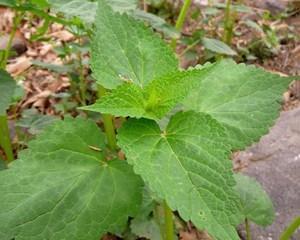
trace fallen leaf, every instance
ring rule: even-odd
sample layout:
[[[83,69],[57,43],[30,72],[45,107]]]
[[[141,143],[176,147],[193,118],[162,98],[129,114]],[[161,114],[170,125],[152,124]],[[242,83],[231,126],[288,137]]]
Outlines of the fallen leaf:
[[[21,56],[21,57],[16,58],[11,61],[7,66],[6,69],[12,76],[16,76],[19,75],[28,69],[32,64],[31,65],[31,60],[25,56]]]
[[[50,36],[62,41],[66,42],[70,41],[74,39],[74,35],[69,32],[66,30],[59,30],[61,31],[54,32],[50,34]]]

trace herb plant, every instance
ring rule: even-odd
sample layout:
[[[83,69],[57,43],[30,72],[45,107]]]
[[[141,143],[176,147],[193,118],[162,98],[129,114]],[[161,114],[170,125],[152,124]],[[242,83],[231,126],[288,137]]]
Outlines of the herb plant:
[[[283,232],[280,237],[280,240],[286,240],[290,239],[300,226],[300,218],[299,216],[295,218]]]
[[[6,112],[7,109],[10,103],[11,96],[13,95],[16,85],[15,81],[14,80],[5,70],[1,69],[0,70],[0,145],[3,149],[6,155],[8,161],[12,161],[14,159],[12,147],[10,140],[10,137],[8,123]]]
[[[213,64],[205,64],[185,71],[178,69],[178,62],[170,47],[143,23],[124,13],[114,12],[105,0],[99,0],[91,52],[91,67],[99,89],[100,98],[95,104],[81,108],[102,113],[105,133],[91,120],[80,118],[57,121],[34,140],[29,143],[29,148],[21,152],[18,160],[11,163],[8,168],[0,172],[0,239],[7,240],[74,239],[95,240],[107,233],[119,233],[123,231],[129,218],[137,215],[142,205],[143,189],[145,185],[153,191],[157,199],[162,201],[166,213],[164,239],[173,239],[172,211],[177,211],[181,218],[187,221],[191,220],[197,228],[206,230],[215,240],[232,240],[239,239],[236,228],[244,219],[254,217],[246,211],[234,176],[229,158],[231,151],[242,149],[256,141],[268,131],[278,115],[281,95],[292,79],[271,74],[253,66],[248,66],[225,59]],[[116,134],[114,122],[114,117],[124,117],[126,120]],[[126,161],[120,159],[119,149],[126,155]]]

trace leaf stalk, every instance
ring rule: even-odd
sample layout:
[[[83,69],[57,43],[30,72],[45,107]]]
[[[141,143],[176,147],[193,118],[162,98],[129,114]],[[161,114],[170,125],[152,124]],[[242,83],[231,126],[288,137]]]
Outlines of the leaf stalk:
[[[180,13],[175,26],[176,30],[181,31],[182,28],[186,18],[187,12],[190,6],[192,1],[190,0],[185,0],[183,5],[180,11]],[[177,43],[177,39],[173,38],[170,45],[173,50],[177,49],[176,48]]]
[[[116,139],[115,128],[113,122],[113,116],[109,114],[102,114],[103,122],[106,135],[107,139],[108,145],[112,150],[116,150],[118,148],[117,146]],[[106,90],[103,86],[99,85],[98,86],[98,98],[105,95],[106,94]]]
[[[249,221],[246,217],[245,222],[246,236],[246,240],[251,240],[252,239],[251,235],[251,231]]]
[[[227,0],[226,3],[225,14],[224,25],[224,29],[223,40],[226,44],[230,45],[232,40],[233,30],[233,23],[234,21],[231,6],[231,0]]]
[[[10,138],[10,133],[8,125],[7,115],[5,114],[0,116],[0,144],[2,147],[5,153],[8,162],[10,162],[14,160],[14,158],[12,146]],[[22,14],[21,13],[20,15],[18,11],[15,11],[15,16],[13,20],[13,26],[8,40],[0,66],[1,69],[5,69],[6,67],[13,41],[14,38],[18,27],[22,18]]]
[[[296,217],[292,222],[284,231],[281,235],[280,238],[280,240],[289,240],[297,229],[300,227],[300,217]]]
[[[10,132],[9,132],[7,116],[5,115],[1,116],[0,117],[0,144],[2,147],[6,155],[7,161],[10,162],[14,160],[14,157],[11,143],[10,136]]]
[[[82,105],[86,106],[86,95],[87,85],[84,72],[84,68],[82,55],[80,51],[79,51],[77,55],[78,60],[79,64],[79,70],[78,68],[79,74],[79,83],[80,97]]]
[[[167,204],[165,200],[163,204],[165,217],[164,228],[164,232],[165,230],[164,236],[164,240],[173,240],[174,238],[174,230],[173,215],[172,211],[168,205]]]

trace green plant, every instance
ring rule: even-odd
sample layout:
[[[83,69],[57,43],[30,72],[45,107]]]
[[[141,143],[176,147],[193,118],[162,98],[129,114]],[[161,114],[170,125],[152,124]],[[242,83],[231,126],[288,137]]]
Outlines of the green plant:
[[[176,22],[176,24],[175,28],[179,31],[181,31],[182,28],[185,20],[186,18],[187,12],[190,6],[192,1],[190,0],[185,0],[183,5],[180,11],[180,13]],[[171,47],[174,49],[176,49],[176,44],[177,42],[175,38],[173,39],[172,39],[171,43]]]
[[[245,221],[246,237],[247,240],[251,240],[251,233],[250,226],[249,222],[251,221],[257,224],[265,227],[273,223],[275,216],[273,205],[271,200],[267,194],[258,182],[251,178],[240,174],[235,174],[234,176],[237,183],[235,188],[239,195],[241,200],[243,216],[245,217]]]
[[[14,158],[14,156],[10,138],[10,133],[8,125],[8,121],[6,111],[10,104],[10,100],[12,95],[13,95],[16,85],[15,81],[14,80],[5,70],[1,69],[0,70],[0,145],[3,149],[6,156],[7,161],[11,162]]]
[[[71,25],[77,23],[75,21],[71,22],[63,21],[65,20],[53,16],[47,13],[45,9],[49,6],[48,2],[44,0],[31,0],[27,1],[19,0],[0,0],[0,6],[4,6],[12,8],[15,14],[13,21],[13,25],[6,48],[3,53],[1,57],[0,69],[1,73],[0,78],[1,103],[0,116],[0,145],[3,149],[5,153],[7,161],[11,162],[14,158],[14,154],[10,138],[10,133],[8,125],[8,121],[6,111],[10,105],[10,101],[14,91],[16,85],[14,79],[4,70],[6,67],[8,59],[11,54],[11,47],[13,39],[16,33],[18,27],[21,21],[24,16],[25,12],[29,11],[36,15],[43,17],[45,20],[45,26],[38,30],[38,33],[36,37],[44,33],[49,24],[49,21],[52,21],[62,23],[66,25]],[[83,25],[78,25],[79,28]]]
[[[280,237],[280,240],[289,240],[297,229],[300,227],[300,217],[296,217],[291,223],[285,230]]]
[[[0,100],[0,145],[3,149],[5,153],[7,161],[11,162],[14,158],[13,150],[11,142],[7,116],[6,111],[10,103],[10,99],[13,94],[16,85],[15,82],[8,73],[4,70],[6,66],[10,53],[12,42],[14,37],[16,33],[17,28],[22,16],[18,12],[17,11],[13,21],[13,26],[9,38],[6,48],[1,56],[0,71],[0,95],[1,93]],[[0,1],[0,5],[4,4],[5,5],[13,4],[14,1],[10,2],[11,1],[4,1]]]
[[[248,20],[243,23],[248,27],[251,28],[256,32],[257,32],[258,36],[254,37],[249,44],[248,49],[240,49],[242,50],[247,54],[253,53],[256,56],[262,59],[269,57],[278,53],[280,46],[280,41],[284,39],[284,37],[280,36],[276,28],[273,24],[269,25],[265,23],[257,23],[251,20]]]
[[[226,5],[224,21],[224,29],[223,40],[226,44],[231,45],[232,37],[233,33],[234,21],[234,13],[235,15],[234,9],[231,9],[231,0],[226,0]]]
[[[171,49],[156,35],[143,24],[128,15],[114,12],[105,0],[100,0],[95,24],[96,31],[93,37],[91,53],[91,67],[99,89],[100,98],[95,104],[81,108],[102,113],[105,135],[92,120],[67,118],[63,121],[57,121],[29,143],[29,149],[20,152],[18,160],[11,163],[7,169],[0,172],[0,238],[7,240],[14,238],[19,240],[52,239],[97,239],[107,232],[120,234],[125,230],[128,218],[137,216],[141,210],[144,184],[154,192],[156,201],[162,202],[165,210],[164,233],[160,234],[166,239],[173,239],[173,211],[177,211],[182,219],[186,221],[191,220],[198,228],[206,230],[213,238],[221,240],[239,240],[235,227],[247,217],[243,209],[242,201],[238,193],[229,156],[232,150],[242,149],[257,140],[266,133],[278,115],[281,94],[292,80],[268,73],[261,69],[236,63],[231,60],[223,60],[214,64],[209,64],[185,71],[178,70],[178,62]],[[115,133],[114,116],[127,118],[124,124]],[[121,160],[119,149],[126,155],[127,161]]]

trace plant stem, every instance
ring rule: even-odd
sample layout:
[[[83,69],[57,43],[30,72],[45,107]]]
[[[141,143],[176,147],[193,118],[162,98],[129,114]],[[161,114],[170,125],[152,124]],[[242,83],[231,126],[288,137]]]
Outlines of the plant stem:
[[[172,211],[169,207],[165,201],[164,202],[164,211],[165,217],[164,228],[165,232],[164,236],[164,240],[173,240],[174,234],[174,230],[173,215]]]
[[[233,29],[233,21],[231,11],[231,0],[227,0],[226,3],[225,15],[224,24],[224,29],[223,40],[226,44],[230,45],[231,44]]]
[[[2,147],[6,155],[7,161],[10,162],[14,160],[13,152],[10,137],[10,132],[8,126],[7,116],[5,115],[1,116],[0,117],[0,144]]]
[[[82,54],[80,50],[79,51],[77,54],[77,56],[79,64],[79,70],[78,68],[79,74],[79,83],[80,97],[82,105],[86,105],[86,94],[87,86],[85,78],[84,69]],[[82,46],[82,40],[80,36],[79,35],[78,41],[80,46]]]
[[[108,143],[109,147],[113,150],[115,150],[119,147],[117,147],[116,139],[115,128],[113,122],[113,116],[108,114],[102,114],[104,127],[107,138]],[[103,86],[99,85],[98,86],[98,97],[104,96],[106,94],[106,90]]]
[[[13,150],[12,147],[10,137],[10,133],[8,125],[7,115],[5,114],[0,116],[0,144],[2,147],[6,155],[7,161],[10,162],[14,160]],[[10,52],[12,45],[13,40],[15,36],[16,32],[22,18],[20,14],[16,11],[15,12],[15,16],[13,22],[13,26],[8,40],[2,61],[0,65],[1,70],[6,68],[6,67]]]
[[[162,207],[159,203],[156,203],[156,204],[153,210],[153,214],[154,220],[159,227],[160,233],[161,240],[162,239],[164,239],[165,232],[164,229],[164,224],[162,222],[161,214],[160,214]]]
[[[180,57],[184,56],[187,52],[196,46],[201,40],[202,39],[199,39],[197,40],[193,43],[185,48],[179,55],[179,57]]]
[[[79,88],[80,92],[80,97],[82,105],[86,105],[86,84],[84,72],[84,66],[83,66],[81,53],[79,51],[78,55],[79,67],[79,79],[80,83],[78,84],[80,84]]]
[[[185,0],[183,5],[180,11],[180,13],[175,26],[176,30],[181,31],[181,30],[183,26],[184,22],[185,21],[187,12],[190,6],[192,1],[190,0]],[[172,39],[171,44],[170,43],[171,48],[175,50],[176,48],[177,41],[174,37],[174,39]]]
[[[15,36],[16,32],[21,20],[21,16],[16,10],[15,12],[15,16],[13,20],[13,25],[8,41],[6,48],[4,52],[3,60],[2,60],[1,64],[1,68],[4,69],[6,68],[7,61],[9,57],[10,52],[12,45],[13,40]]]
[[[281,235],[280,238],[280,240],[289,240],[292,236],[295,231],[300,227],[300,217],[296,217],[292,222],[284,231]]]
[[[251,240],[251,233],[249,221],[246,217],[245,221],[246,235],[246,240]]]

